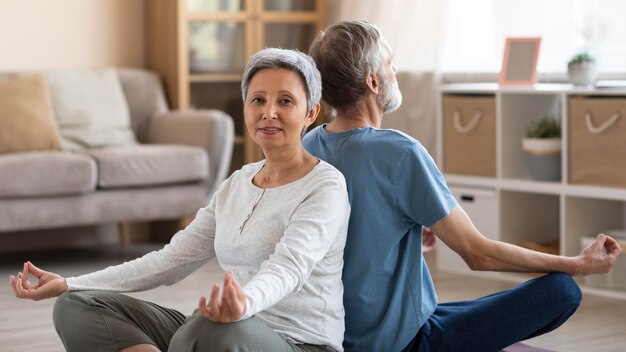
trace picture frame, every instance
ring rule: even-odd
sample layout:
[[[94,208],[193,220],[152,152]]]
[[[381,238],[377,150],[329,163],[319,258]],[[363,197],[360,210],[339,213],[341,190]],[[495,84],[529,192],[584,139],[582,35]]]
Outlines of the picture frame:
[[[541,41],[541,37],[507,37],[505,43],[502,67],[499,77],[498,83],[501,85],[514,85],[518,86],[529,85],[534,85],[537,81],[537,65],[538,57]]]

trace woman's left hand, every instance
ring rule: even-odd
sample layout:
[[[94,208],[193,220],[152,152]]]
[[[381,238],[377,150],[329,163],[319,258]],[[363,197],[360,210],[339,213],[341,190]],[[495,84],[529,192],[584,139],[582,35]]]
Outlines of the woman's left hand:
[[[208,303],[204,296],[200,297],[199,308],[203,316],[212,321],[222,323],[228,323],[240,320],[245,312],[246,308],[245,294],[239,285],[233,277],[231,272],[226,272],[224,279],[222,297],[220,301],[219,294],[220,284],[213,285],[210,299]]]
[[[422,229],[422,253],[427,253],[432,251],[435,249],[437,242],[435,235],[431,229],[427,227],[423,226]]]

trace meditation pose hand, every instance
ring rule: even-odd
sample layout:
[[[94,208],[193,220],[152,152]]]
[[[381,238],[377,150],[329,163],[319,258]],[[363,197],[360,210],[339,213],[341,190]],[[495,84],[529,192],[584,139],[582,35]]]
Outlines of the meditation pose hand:
[[[199,309],[203,316],[212,321],[223,323],[228,323],[238,321],[242,317],[245,312],[246,307],[245,298],[245,294],[230,272],[225,274],[223,287],[223,291],[221,301],[219,297],[220,284],[213,284],[210,300],[207,305],[206,297],[202,296],[199,302]]]
[[[23,271],[19,273],[15,276],[11,275],[9,279],[12,290],[17,298],[24,298],[31,299],[36,301],[49,298],[56,297],[67,291],[68,287],[64,278],[54,273],[45,271],[38,268],[30,262],[24,263]],[[30,272],[37,278],[37,283],[31,284],[28,280]]]
[[[609,272],[614,265],[618,257],[621,253],[621,246],[616,240],[611,237],[604,234],[599,234],[594,242],[584,249],[580,254],[578,258],[581,263],[580,267],[580,271],[575,274],[581,275],[604,274]]]

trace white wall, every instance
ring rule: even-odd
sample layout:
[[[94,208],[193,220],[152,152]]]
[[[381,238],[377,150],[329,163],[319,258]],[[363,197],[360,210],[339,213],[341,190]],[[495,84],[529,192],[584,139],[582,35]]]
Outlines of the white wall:
[[[144,0],[0,0],[0,71],[25,70],[36,70],[52,68],[86,68],[112,66],[144,67]]]

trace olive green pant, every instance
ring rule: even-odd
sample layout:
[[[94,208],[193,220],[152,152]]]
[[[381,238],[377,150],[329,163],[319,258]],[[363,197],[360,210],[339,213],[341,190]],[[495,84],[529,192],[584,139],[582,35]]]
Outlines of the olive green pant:
[[[76,291],[65,293],[58,298],[54,306],[53,317],[55,328],[68,352],[104,352],[115,351],[138,344],[151,344],[163,351],[183,352],[188,351],[230,351],[315,352],[332,350],[323,346],[296,344],[289,342],[261,321],[254,317],[238,322],[227,324],[215,323],[203,317],[197,310],[189,318],[175,310],[162,307],[153,303],[136,299],[126,295],[102,291]]]

